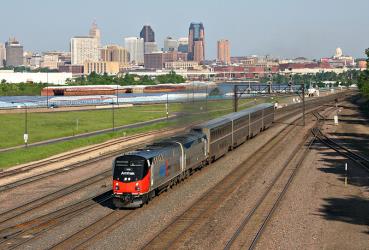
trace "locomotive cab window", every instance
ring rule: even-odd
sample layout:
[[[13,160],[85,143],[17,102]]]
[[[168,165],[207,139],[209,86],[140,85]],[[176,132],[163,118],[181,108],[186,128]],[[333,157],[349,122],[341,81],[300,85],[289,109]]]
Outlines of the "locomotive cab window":
[[[115,166],[113,175],[113,179],[128,183],[141,180],[147,175],[148,171],[148,167],[147,162],[143,157],[134,156],[126,155],[128,156],[123,156],[116,159],[115,164]]]

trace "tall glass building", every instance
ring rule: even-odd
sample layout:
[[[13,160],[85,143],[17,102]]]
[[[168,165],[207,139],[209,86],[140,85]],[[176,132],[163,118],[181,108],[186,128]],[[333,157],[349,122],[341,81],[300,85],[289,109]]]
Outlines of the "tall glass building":
[[[200,63],[201,62],[205,60],[205,36],[204,27],[202,23],[191,23],[189,28],[188,45],[188,59],[192,61],[196,61]]]
[[[153,30],[150,25],[144,25],[140,33],[140,38],[143,38],[145,43],[148,42],[155,42],[155,34]]]
[[[143,38],[133,37],[128,37],[124,39],[125,47],[128,51],[130,55],[130,62],[134,64],[141,65],[145,64],[144,63],[144,40]]]

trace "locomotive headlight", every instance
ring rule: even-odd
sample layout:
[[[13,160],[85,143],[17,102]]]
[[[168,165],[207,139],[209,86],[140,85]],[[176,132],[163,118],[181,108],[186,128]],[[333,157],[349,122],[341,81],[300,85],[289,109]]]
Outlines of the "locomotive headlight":
[[[138,191],[140,191],[140,187],[138,181],[135,186],[135,190]]]
[[[115,184],[115,190],[119,190],[119,183],[117,181]]]

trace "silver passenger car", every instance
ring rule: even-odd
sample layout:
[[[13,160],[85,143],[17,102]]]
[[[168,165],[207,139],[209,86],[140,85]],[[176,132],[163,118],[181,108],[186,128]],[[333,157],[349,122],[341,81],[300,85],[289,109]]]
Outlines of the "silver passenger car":
[[[260,132],[271,126],[274,120],[274,105],[270,104],[260,104],[254,107],[238,112],[229,114],[224,116],[232,121],[232,133],[233,137],[232,142],[233,148],[241,144],[246,141],[246,140],[255,136]]]
[[[209,160],[213,161],[217,159],[227,153],[232,147],[232,121],[227,118],[222,117],[207,122],[200,125],[193,127],[193,131],[201,132],[205,134],[208,142],[207,148],[207,152]]]

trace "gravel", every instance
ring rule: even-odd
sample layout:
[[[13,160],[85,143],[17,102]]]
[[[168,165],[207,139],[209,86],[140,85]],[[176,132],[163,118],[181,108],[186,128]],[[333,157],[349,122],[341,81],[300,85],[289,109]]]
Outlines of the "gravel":
[[[369,204],[369,194],[368,190],[369,184],[368,174],[362,170],[349,163],[348,185],[345,187],[344,176],[344,164],[348,161],[320,144],[316,144],[314,150],[310,152],[305,163],[295,179],[287,194],[277,210],[258,244],[256,249],[368,249],[369,235],[369,222],[368,218]],[[363,144],[358,138],[369,134],[369,130],[367,126],[351,123],[346,119],[364,121],[352,104],[345,103],[346,108],[342,109],[341,118],[346,120],[337,127],[332,124],[332,119],[328,121],[324,132],[343,140],[349,133],[351,137],[351,142],[358,147]]]

